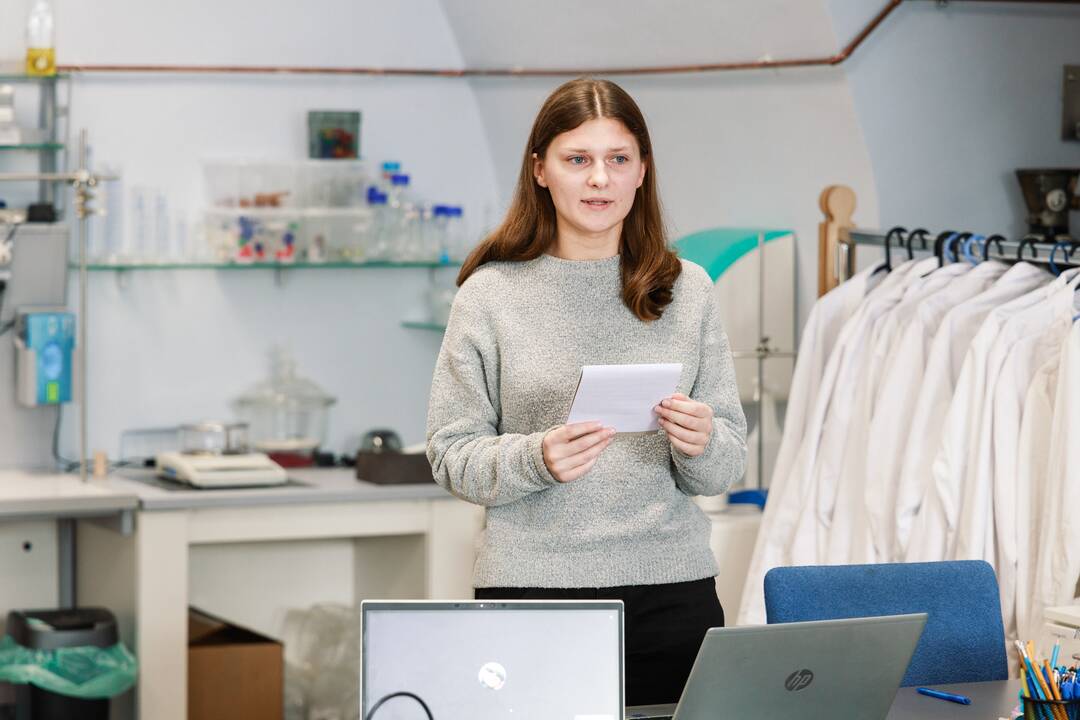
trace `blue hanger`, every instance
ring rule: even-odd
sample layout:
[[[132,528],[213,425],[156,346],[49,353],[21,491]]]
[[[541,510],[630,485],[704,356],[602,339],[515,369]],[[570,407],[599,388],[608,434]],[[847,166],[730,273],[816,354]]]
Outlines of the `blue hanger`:
[[[963,253],[967,261],[973,265],[977,265],[981,260],[972,254],[971,249],[973,244],[984,240],[987,238],[982,235],[973,235],[965,241],[963,245]]]
[[[1054,245],[1050,252],[1048,261],[1050,269],[1055,275],[1059,276],[1062,274],[1062,270],[1055,262],[1055,257],[1059,249],[1070,248],[1074,247],[1072,240],[1068,241],[1059,240]],[[1070,256],[1071,252],[1068,252],[1064,254],[1067,261]]]
[[[957,242],[961,242],[971,235],[971,233],[953,233],[950,237],[945,240],[944,249],[946,257],[950,262],[955,263],[959,261],[955,248]]]
[[[944,231],[935,238],[934,247],[934,254],[938,259],[939,267],[943,267],[945,263],[945,256],[943,246],[947,239],[950,239],[957,234],[953,231]]]

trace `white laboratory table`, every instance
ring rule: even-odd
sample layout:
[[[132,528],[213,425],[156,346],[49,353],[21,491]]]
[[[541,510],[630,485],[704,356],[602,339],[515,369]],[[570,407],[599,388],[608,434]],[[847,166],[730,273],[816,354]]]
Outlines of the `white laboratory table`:
[[[75,475],[8,469],[0,470],[0,522],[15,522],[41,520],[56,521],[57,536],[56,541],[57,554],[56,583],[59,605],[70,606],[75,598],[75,519],[103,524],[121,531],[131,528],[139,500],[136,494],[115,489],[102,482],[83,482]]]
[[[45,473],[19,470],[0,470],[0,520],[18,520],[64,518],[110,517],[137,508],[139,502],[137,494],[112,487],[111,483],[98,481],[82,483],[77,475]]]
[[[139,658],[140,676],[132,707],[115,708],[113,718],[134,716],[159,720],[187,720],[187,617],[189,601],[189,551],[193,546],[238,543],[355,539],[355,597],[470,598],[475,537],[482,521],[482,509],[457,500],[436,485],[379,486],[357,480],[352,469],[290,470],[290,477],[302,486],[231,490],[169,490],[142,482],[138,471],[111,476],[99,486],[116,496],[137,498],[134,532],[127,534],[93,524],[78,524],[78,604],[107,606],[117,614],[122,636]]]

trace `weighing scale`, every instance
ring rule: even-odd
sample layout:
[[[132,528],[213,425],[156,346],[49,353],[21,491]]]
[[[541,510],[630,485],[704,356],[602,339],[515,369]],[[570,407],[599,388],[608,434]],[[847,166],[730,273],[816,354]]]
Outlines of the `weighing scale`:
[[[164,478],[185,483],[197,488],[249,487],[283,485],[288,481],[285,470],[263,453],[223,454],[166,452],[156,457],[157,472]]]

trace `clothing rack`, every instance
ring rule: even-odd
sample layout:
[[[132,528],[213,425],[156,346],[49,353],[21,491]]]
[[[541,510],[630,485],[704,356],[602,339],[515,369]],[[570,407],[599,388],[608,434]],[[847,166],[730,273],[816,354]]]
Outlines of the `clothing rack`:
[[[995,260],[1012,263],[1022,261],[1043,265],[1058,271],[1080,267],[1080,239],[1071,236],[1033,233],[1011,239],[999,234],[985,235],[961,229],[934,232],[918,226],[892,228],[888,231],[855,228],[850,220],[855,206],[854,192],[844,186],[829,186],[821,195],[821,206],[827,218],[821,226],[821,251],[819,255],[819,294],[823,294],[855,275],[857,246],[884,247],[893,267],[909,258],[909,248],[912,255],[931,253],[938,256],[940,263],[966,260],[961,244],[970,240],[968,246],[970,253],[979,260]]]

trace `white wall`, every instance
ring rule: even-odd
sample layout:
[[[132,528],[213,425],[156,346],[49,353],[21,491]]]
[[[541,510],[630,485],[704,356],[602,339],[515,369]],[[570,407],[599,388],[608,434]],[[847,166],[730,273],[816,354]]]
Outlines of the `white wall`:
[[[654,144],[657,177],[673,238],[715,226],[757,226],[794,229],[797,234],[797,279],[801,326],[817,294],[817,224],[821,218],[817,197],[826,185],[842,181],[856,188],[860,196],[859,217],[871,224],[877,223],[873,178],[850,94],[841,72],[831,68],[771,73],[735,73],[685,77],[613,78],[633,96],[646,116]],[[531,123],[544,98],[561,80],[479,80],[473,81],[492,147],[500,189],[505,201],[516,178]]]
[[[882,226],[919,224],[934,230],[952,229],[1017,234],[1024,230],[1024,204],[1013,170],[1024,167],[1080,167],[1080,141],[1065,142],[1060,136],[1063,65],[1080,63],[1080,6],[958,2],[942,8],[931,2],[907,2],[900,6],[843,67],[852,87],[860,125],[871,157]],[[854,0],[830,0],[829,4],[840,38],[850,37],[877,9],[876,5]],[[1074,234],[1080,217],[1072,213]]]
[[[273,342],[291,345],[302,372],[340,399],[332,414],[330,448],[353,449],[361,432],[376,426],[396,427],[408,442],[422,441],[430,376],[441,338],[435,333],[400,328],[399,321],[424,316],[429,273],[422,270],[303,270],[290,272],[279,288],[272,273],[159,272],[133,273],[123,286],[110,274],[95,274],[91,279],[89,365],[90,444],[116,455],[122,430],[231,415],[229,402],[266,373],[265,352]],[[310,109],[359,109],[363,112],[362,153],[369,160],[399,159],[413,176],[416,193],[433,201],[463,205],[475,229],[496,195],[493,167],[472,91],[466,81],[439,78],[93,75],[74,79],[72,128],[88,128],[96,164],[122,170],[126,231],[131,237],[131,187],[159,188],[168,198],[171,215],[197,223],[203,203],[201,160],[226,157],[303,158],[306,154],[306,112]],[[57,0],[58,58],[61,63],[293,64],[297,65],[459,67],[463,61],[439,3],[433,0],[386,3],[321,0],[306,4],[241,1],[172,3],[113,0],[91,3]],[[0,56],[15,59],[23,52],[22,34],[0,21]],[[75,423],[66,421],[65,453],[73,455]]]
[[[817,293],[817,225],[821,218],[816,200],[824,186],[841,181],[854,187],[860,195],[859,220],[872,225],[878,221],[873,175],[852,96],[843,72],[833,67],[776,71],[610,78],[628,90],[643,110],[652,135],[662,197],[673,238],[710,227],[744,225],[794,229],[798,236],[797,281],[801,326]],[[677,2],[635,5],[631,14],[618,0],[602,0],[584,5],[568,0],[526,5],[487,0],[442,0],[469,67],[588,67],[645,66],[831,55],[838,45],[824,1],[740,0],[722,3]],[[515,183],[530,125],[545,96],[566,78],[473,80],[495,165],[500,197],[505,204]]]

